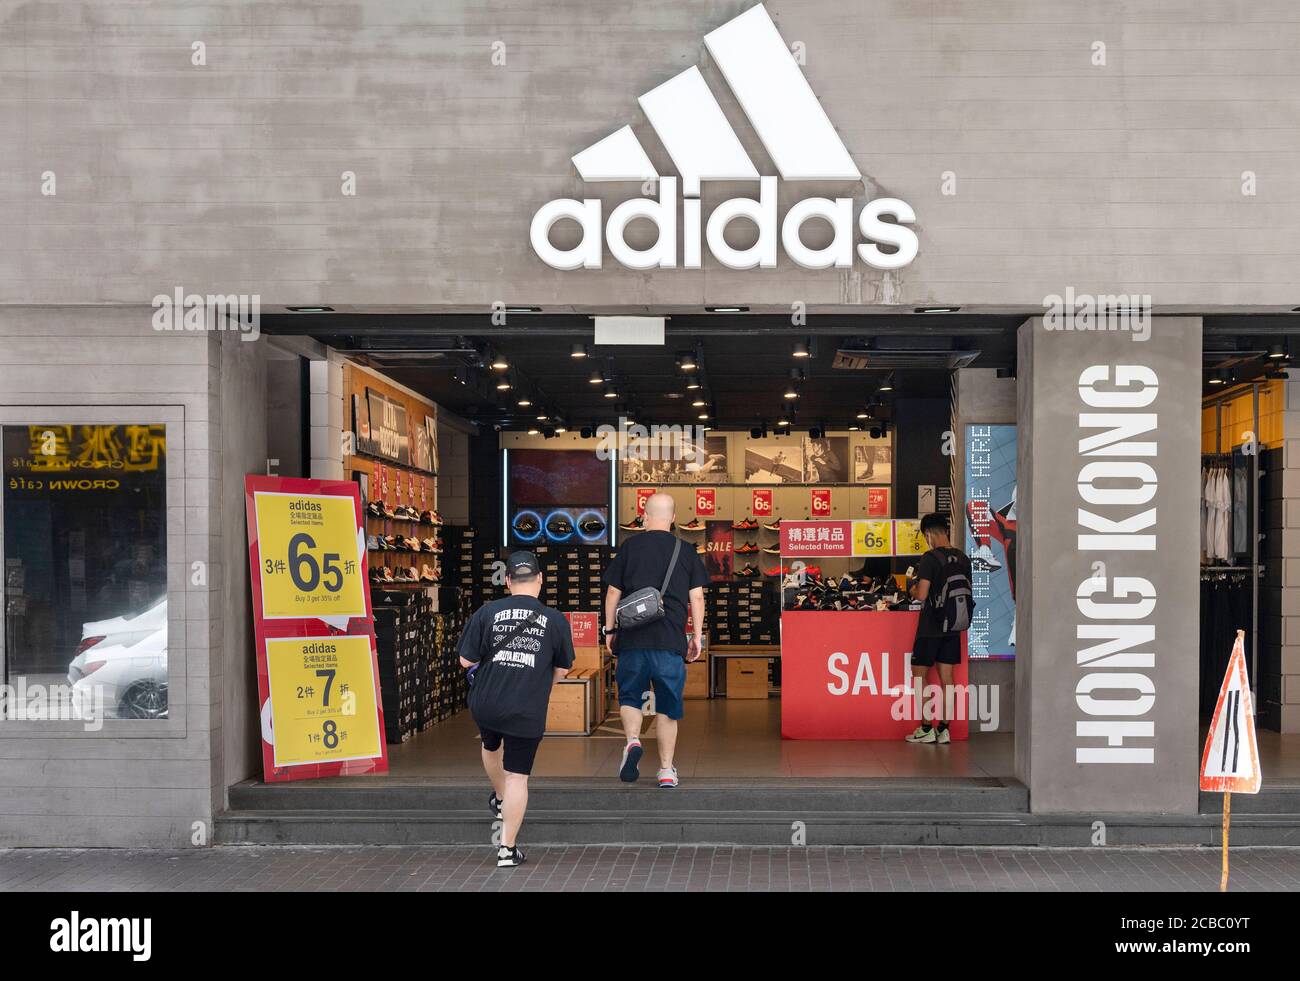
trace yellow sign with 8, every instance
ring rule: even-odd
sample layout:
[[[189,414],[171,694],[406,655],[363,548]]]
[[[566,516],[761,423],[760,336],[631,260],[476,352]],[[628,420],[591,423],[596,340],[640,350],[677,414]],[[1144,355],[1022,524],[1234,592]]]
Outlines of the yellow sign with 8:
[[[273,741],[274,759],[277,767],[373,758],[381,754],[370,636],[366,635],[338,635],[326,637],[271,639],[266,640],[268,675],[274,723]]]

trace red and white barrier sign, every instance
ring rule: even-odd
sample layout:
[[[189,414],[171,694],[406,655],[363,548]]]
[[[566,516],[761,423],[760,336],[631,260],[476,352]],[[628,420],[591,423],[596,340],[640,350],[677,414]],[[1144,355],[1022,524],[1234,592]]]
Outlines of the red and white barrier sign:
[[[1221,687],[1204,748],[1200,771],[1200,790],[1233,793],[1257,793],[1262,782],[1252,697],[1248,681],[1244,650],[1244,634],[1239,630]]]
[[[816,488],[811,490],[811,514],[814,519],[829,517],[832,513],[831,504],[831,490],[827,488]]]
[[[644,515],[646,500],[656,492],[656,488],[649,488],[644,487],[636,489],[636,511],[637,515]]]
[[[782,614],[782,682],[781,705],[783,738],[833,740],[902,739],[922,722],[933,719],[944,693],[936,669],[929,672],[918,703],[911,680],[911,653],[919,614],[906,612],[862,612],[788,611]],[[962,662],[955,666],[950,730],[953,741],[968,738],[970,718],[991,717],[996,710],[986,694],[984,704],[968,689],[966,634],[962,634]]]
[[[754,489],[752,493],[752,514],[758,518],[770,517],[773,512],[772,489]]]
[[[697,515],[703,517],[713,517],[716,512],[716,488],[695,488],[695,510]]]

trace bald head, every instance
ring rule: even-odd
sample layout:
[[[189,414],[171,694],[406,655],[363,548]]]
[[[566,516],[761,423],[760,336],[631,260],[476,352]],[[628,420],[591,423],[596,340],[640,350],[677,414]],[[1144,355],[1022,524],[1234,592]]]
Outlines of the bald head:
[[[658,492],[648,497],[644,506],[644,517],[646,530],[669,530],[675,518],[675,501],[671,495],[662,492]]]

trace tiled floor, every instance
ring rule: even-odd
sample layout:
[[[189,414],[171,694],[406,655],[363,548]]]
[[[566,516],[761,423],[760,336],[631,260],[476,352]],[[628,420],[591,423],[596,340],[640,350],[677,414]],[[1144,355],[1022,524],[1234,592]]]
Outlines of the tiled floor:
[[[914,746],[898,741],[811,741],[783,740],[780,735],[780,700],[775,698],[764,701],[722,699],[689,701],[680,726],[676,764],[681,778],[780,778],[1011,777],[1014,773],[1014,733],[973,733],[969,741],[942,746]],[[481,777],[478,733],[466,711],[403,745],[389,746],[391,775],[401,777]],[[553,736],[543,740],[534,773],[546,777],[609,777],[616,773],[623,742],[617,715],[612,714],[593,736]],[[1265,782],[1300,782],[1300,736],[1261,731],[1258,736]],[[648,765],[657,765],[653,723],[644,734]]]
[[[91,850],[0,850],[0,892],[27,891],[738,891],[1216,891],[1219,884],[1219,852],[1213,849],[812,848],[645,846],[538,847],[528,850],[529,862],[518,869],[497,871],[491,848],[440,847],[282,848],[218,848],[182,852]],[[1233,891],[1300,891],[1300,849],[1234,849],[1231,885]]]
[[[679,731],[676,765],[682,779],[723,777],[894,778],[913,776],[983,777],[1012,775],[1014,771],[1011,733],[974,733],[969,741],[940,746],[913,746],[900,741],[783,741],[780,735],[780,700],[689,700]],[[390,771],[393,776],[477,777],[482,775],[477,729],[466,711],[403,745],[390,747]],[[608,777],[616,773],[623,746],[622,729],[615,714],[591,736],[555,736],[544,739],[533,771],[537,776]],[[643,735],[648,765],[657,766],[653,723]]]

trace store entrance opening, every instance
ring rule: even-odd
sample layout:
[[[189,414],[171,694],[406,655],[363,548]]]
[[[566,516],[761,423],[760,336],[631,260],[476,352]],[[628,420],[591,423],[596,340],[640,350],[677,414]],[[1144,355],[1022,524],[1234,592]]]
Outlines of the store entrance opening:
[[[619,550],[647,533],[645,505],[654,493],[669,495],[676,508],[674,528],[705,576],[704,656],[687,666],[674,764],[682,780],[895,779],[1008,780],[1013,779],[1015,607],[1015,318],[925,318],[841,318],[835,326],[793,329],[779,317],[675,316],[663,345],[594,345],[589,318],[523,315],[498,330],[468,331],[448,318],[426,318],[420,331],[402,318],[323,318],[316,336],[345,358],[345,428],[358,436],[343,471],[363,485],[392,779],[481,780],[479,742],[454,650],[467,614],[504,592],[503,559],[515,548],[536,552],[545,575],[541,600],[569,617],[578,657],[569,677],[555,685],[535,776],[614,781],[623,749],[617,664],[601,641],[609,567]],[[948,519],[952,548],[967,555],[975,611],[969,630],[954,636],[959,657],[951,688],[933,668],[919,693],[912,688],[914,642],[922,612],[914,590],[929,548],[919,523],[929,513]],[[387,455],[380,439],[396,418],[392,405],[432,417],[430,471]],[[642,702],[648,783],[653,783],[659,724],[652,688]]]

